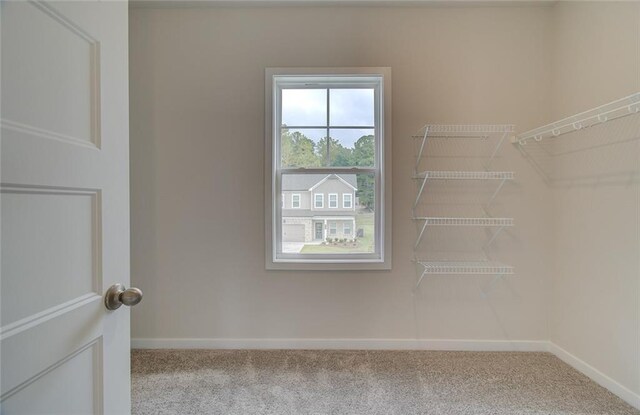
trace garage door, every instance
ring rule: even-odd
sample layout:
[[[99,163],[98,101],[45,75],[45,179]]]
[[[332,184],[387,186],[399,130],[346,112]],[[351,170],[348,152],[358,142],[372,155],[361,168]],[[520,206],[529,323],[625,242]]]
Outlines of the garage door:
[[[283,242],[305,242],[305,226],[302,224],[289,224],[287,225],[283,225]]]

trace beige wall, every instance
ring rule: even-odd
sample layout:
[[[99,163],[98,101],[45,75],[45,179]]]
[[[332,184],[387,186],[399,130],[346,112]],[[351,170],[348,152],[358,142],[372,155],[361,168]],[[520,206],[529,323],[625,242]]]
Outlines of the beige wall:
[[[425,123],[514,123],[522,132],[550,119],[553,9],[546,6],[445,8],[436,7],[364,8],[345,7],[133,9],[130,16],[131,105],[132,283],[145,291],[145,300],[132,311],[133,338],[210,338],[432,339],[547,340],[552,247],[552,194],[537,173],[512,145],[506,145],[498,164],[516,172],[517,181],[505,187],[496,209],[514,217],[517,226],[497,240],[494,256],[514,265],[518,274],[497,285],[486,299],[479,290],[489,284],[491,277],[434,276],[425,281],[416,296],[411,293],[417,277],[411,259],[416,229],[410,217],[415,190],[412,175],[413,148],[409,137]],[[393,270],[389,272],[267,272],[264,268],[263,164],[264,150],[264,67],[389,66],[393,72]]]
[[[561,144],[556,149],[560,155],[553,158],[555,268],[552,295],[553,308],[551,330],[551,341],[638,395],[640,391],[640,142],[640,117],[634,116],[579,133],[563,136]],[[640,2],[608,3],[559,3],[554,9],[553,118],[561,118],[640,91]]]

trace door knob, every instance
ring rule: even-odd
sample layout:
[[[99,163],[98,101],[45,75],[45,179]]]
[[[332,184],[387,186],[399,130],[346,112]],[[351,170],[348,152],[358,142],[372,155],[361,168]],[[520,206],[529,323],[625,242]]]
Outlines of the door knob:
[[[121,284],[113,284],[107,291],[105,295],[105,300],[104,300],[106,308],[110,310],[117,310],[121,305],[132,306],[138,304],[142,300],[143,294],[141,290],[137,288],[131,288],[127,289]]]

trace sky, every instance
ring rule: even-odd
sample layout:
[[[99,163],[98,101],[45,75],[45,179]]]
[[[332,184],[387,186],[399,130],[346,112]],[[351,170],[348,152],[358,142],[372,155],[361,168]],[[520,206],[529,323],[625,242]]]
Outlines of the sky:
[[[283,89],[282,94],[282,123],[291,126],[325,126],[327,122],[327,89]],[[374,125],[374,89],[331,89],[329,94],[330,98],[330,127],[351,126],[365,126],[369,127]],[[363,135],[373,135],[374,129],[348,129],[332,128],[330,134],[332,138],[336,139],[345,147],[353,148],[355,142]],[[298,128],[290,131],[298,131],[316,142],[326,135],[326,129],[316,129]]]

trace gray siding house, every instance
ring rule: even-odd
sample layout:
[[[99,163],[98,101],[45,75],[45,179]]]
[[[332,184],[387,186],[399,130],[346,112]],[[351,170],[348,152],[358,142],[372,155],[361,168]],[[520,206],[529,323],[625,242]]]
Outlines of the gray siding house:
[[[355,238],[355,223],[357,180],[355,175],[316,174],[307,175],[282,175],[282,242],[307,242],[322,241],[328,238]]]

